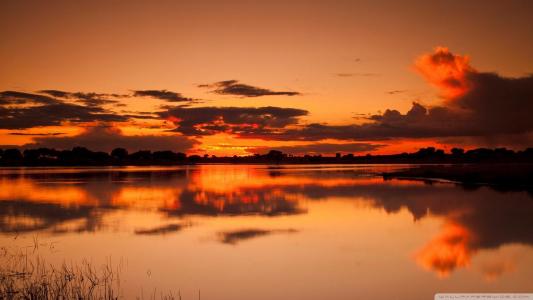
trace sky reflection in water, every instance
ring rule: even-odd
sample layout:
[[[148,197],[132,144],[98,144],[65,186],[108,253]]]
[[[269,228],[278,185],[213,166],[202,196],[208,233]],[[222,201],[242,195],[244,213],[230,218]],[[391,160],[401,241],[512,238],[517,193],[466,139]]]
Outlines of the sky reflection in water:
[[[129,259],[128,283],[189,291],[199,288],[221,299],[287,297],[316,299],[334,295],[339,299],[362,295],[390,296],[399,293],[414,299],[423,299],[435,292],[448,290],[503,291],[525,291],[531,286],[533,254],[533,196],[524,191],[502,192],[485,187],[468,190],[450,183],[426,183],[414,181],[385,181],[374,173],[392,166],[196,166],[172,168],[42,169],[4,169],[0,171],[0,240],[3,245],[28,242],[31,236],[39,235],[40,239],[59,241],[62,254],[50,257],[58,261],[67,257],[74,259],[107,255]],[[146,268],[156,270],[162,277],[148,281],[139,274]],[[246,274],[258,276],[268,285],[281,285],[281,290],[265,289]],[[412,284],[415,279],[428,284],[415,292],[401,285],[403,281]],[[221,289],[223,285],[237,285],[232,279],[241,281],[243,288]],[[377,290],[378,285],[388,283],[392,287],[390,291]],[[214,274],[226,274],[228,278],[208,279]],[[313,283],[314,289],[304,288],[301,282]],[[167,269],[173,263],[180,265],[179,269]],[[163,260],[153,259],[158,252]],[[143,257],[139,252],[148,253],[150,258]],[[227,271],[231,264],[235,272]],[[205,259],[218,261],[210,264]],[[116,241],[108,243],[112,236]],[[76,243],[90,247],[78,247]],[[128,248],[131,243],[137,248]]]

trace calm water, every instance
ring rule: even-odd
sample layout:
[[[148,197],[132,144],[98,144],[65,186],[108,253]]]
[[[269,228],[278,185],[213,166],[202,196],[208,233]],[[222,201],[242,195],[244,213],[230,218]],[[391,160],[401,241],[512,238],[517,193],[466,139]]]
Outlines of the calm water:
[[[432,299],[435,292],[457,291],[484,292],[531,292],[533,285],[533,196],[525,192],[500,192],[489,188],[465,189],[450,183],[427,183],[402,180],[385,181],[374,173],[398,166],[204,166],[166,168],[0,169],[0,247],[26,247],[36,239],[43,245],[38,251],[51,263],[76,262],[86,259],[98,264],[110,259],[123,265],[121,279],[125,299],[155,291],[181,291],[184,300],[197,298],[199,288],[204,299]]]

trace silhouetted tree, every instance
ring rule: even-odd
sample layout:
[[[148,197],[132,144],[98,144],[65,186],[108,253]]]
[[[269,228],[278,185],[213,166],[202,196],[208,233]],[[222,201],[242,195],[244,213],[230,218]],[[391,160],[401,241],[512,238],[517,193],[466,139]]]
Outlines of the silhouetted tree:
[[[22,161],[23,157],[23,156],[20,150],[18,149],[7,149],[5,150],[4,151],[2,157],[4,161],[13,162],[17,162]]]
[[[465,149],[459,148],[452,148],[451,150],[451,154],[455,157],[459,157],[463,156],[465,151],[463,150]]]
[[[152,159],[152,155],[151,151],[146,150],[142,150],[133,153],[129,155],[129,158],[133,160],[148,160]]]
[[[281,161],[285,156],[286,158],[286,154],[284,154],[280,151],[276,150],[270,150],[267,155],[266,154],[267,159],[274,161]]]
[[[108,164],[111,158],[111,157],[107,152],[103,152],[99,151],[100,152],[93,152],[91,156],[90,157],[90,161],[95,163],[102,164]]]
[[[176,154],[176,160],[182,162],[186,160],[187,156],[185,153],[179,152],[177,153]]]
[[[375,155],[355,156],[351,154],[342,155],[338,152],[334,156],[310,155],[300,156],[288,155],[276,150],[272,150],[265,154],[256,154],[248,156],[219,157],[206,155],[192,155],[188,159],[186,153],[177,153],[170,151],[140,151],[130,154],[123,148],[117,148],[111,151],[111,155],[106,152],[95,152],[83,147],[75,147],[71,150],[64,150],[60,151],[47,148],[27,149],[22,153],[17,149],[0,149],[0,164],[5,165],[25,165],[29,166],[62,165],[83,165],[138,164],[144,165],[149,164],[168,164],[208,162],[221,163],[281,162],[288,163],[337,163],[341,158],[343,163],[496,163],[533,163],[533,148],[528,148],[522,151],[515,151],[504,148],[489,149],[485,148],[473,149],[465,152],[462,148],[452,148],[450,154],[445,153],[444,150],[431,147],[423,148],[413,153],[406,153],[386,155]]]
[[[201,160],[201,156],[197,155],[192,155],[188,157],[189,161],[194,162],[199,162]]]
[[[111,153],[111,157],[115,159],[122,160],[126,159],[128,156],[128,152],[126,149],[122,148],[114,148]]]
[[[178,154],[171,151],[155,151],[157,152],[153,152],[152,156],[154,160],[169,161],[176,161],[178,158]]]
[[[25,161],[30,162],[37,162],[39,159],[41,155],[40,156],[40,151],[37,149],[25,149],[23,153],[24,159]]]

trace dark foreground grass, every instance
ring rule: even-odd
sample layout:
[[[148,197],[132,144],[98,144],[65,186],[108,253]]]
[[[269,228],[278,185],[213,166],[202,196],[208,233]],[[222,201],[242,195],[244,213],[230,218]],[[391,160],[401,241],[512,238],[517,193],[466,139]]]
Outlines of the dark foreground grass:
[[[4,249],[0,261],[0,299],[118,299],[120,290],[119,269],[113,268],[110,262],[98,268],[94,267],[91,263],[84,261],[80,264],[71,264],[63,263],[59,268],[47,263],[33,251],[18,250],[14,253]]]
[[[88,300],[93,299],[103,300],[124,299],[120,283],[121,264],[114,266],[110,259],[104,264],[97,267],[85,260],[80,263],[63,263],[60,267],[47,263],[38,253],[37,246],[13,250],[6,247],[0,247],[0,300],[9,299],[25,299],[32,300],[43,299],[47,300],[68,299]],[[176,296],[172,293],[166,294],[153,292],[147,299],[182,299],[179,291]],[[144,299],[143,295],[136,299]]]

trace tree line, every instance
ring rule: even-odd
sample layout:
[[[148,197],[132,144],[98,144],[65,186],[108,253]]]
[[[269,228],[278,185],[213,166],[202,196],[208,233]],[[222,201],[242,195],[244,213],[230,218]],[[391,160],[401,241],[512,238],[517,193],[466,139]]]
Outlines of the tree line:
[[[214,155],[189,155],[180,152],[166,151],[155,151],[143,150],[130,153],[125,148],[116,148],[110,152],[92,151],[84,147],[75,147],[70,150],[59,150],[47,148],[26,149],[22,151],[16,148],[0,149],[0,165],[9,166],[76,166],[105,165],[167,165],[205,163],[349,163],[533,163],[533,148],[517,151],[504,148],[491,149],[487,148],[479,148],[466,151],[460,148],[454,148],[448,153],[443,150],[432,147],[422,148],[416,152],[387,155],[359,155],[338,153],[334,156],[312,155],[295,156],[276,150],[272,150],[265,154],[257,154],[246,156],[230,156],[218,157]]]

